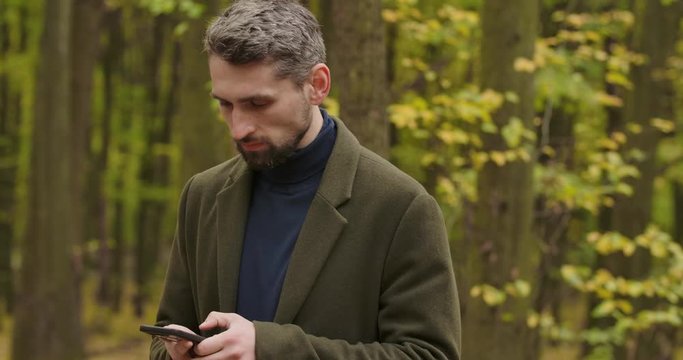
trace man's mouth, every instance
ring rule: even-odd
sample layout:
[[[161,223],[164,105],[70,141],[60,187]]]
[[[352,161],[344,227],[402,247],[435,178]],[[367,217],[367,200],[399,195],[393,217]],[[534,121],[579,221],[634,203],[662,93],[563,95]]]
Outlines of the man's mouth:
[[[243,150],[249,152],[253,152],[262,150],[267,146],[266,143],[259,141],[251,141],[247,142],[240,142],[240,145]]]

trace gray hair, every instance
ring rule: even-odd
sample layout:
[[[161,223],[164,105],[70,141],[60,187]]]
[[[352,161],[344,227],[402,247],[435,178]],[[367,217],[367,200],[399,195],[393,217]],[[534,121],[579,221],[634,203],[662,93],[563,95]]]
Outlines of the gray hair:
[[[302,86],[309,74],[312,67],[319,63],[324,63],[326,57],[325,48],[319,24],[311,12],[295,0],[237,0],[220,16],[215,19],[207,29],[204,40],[204,49],[211,55],[215,55],[232,64],[238,65],[262,61],[274,63],[279,77],[292,79],[298,86]]]

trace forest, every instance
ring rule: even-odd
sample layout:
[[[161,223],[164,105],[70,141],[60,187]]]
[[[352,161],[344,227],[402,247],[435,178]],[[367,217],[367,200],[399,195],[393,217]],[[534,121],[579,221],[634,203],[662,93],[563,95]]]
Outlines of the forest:
[[[361,142],[418,180],[438,200],[445,218],[460,297],[463,359],[682,359],[683,350],[683,132],[683,70],[683,0],[302,0],[322,23],[334,89],[324,105],[356,134]],[[138,324],[153,323],[175,228],[178,199],[184,183],[194,174],[236,155],[229,132],[209,94],[211,87],[202,40],[208,22],[231,2],[225,0],[0,0],[0,360],[146,359],[150,337],[138,332]]]

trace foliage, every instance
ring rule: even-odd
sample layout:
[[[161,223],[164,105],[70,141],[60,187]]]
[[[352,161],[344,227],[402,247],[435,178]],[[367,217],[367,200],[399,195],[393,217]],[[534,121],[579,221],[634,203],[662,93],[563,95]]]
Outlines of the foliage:
[[[554,12],[553,19],[559,29],[556,34],[538,40],[534,59],[517,59],[514,66],[518,71],[533,72],[536,78],[536,134],[526,130],[518,119],[511,119],[506,127],[497,128],[490,116],[506,102],[517,103],[517,94],[501,94],[474,86],[481,34],[478,13],[445,4],[433,14],[426,14],[410,0],[395,0],[384,12],[385,21],[398,29],[395,63],[396,73],[394,92],[400,94],[389,108],[390,118],[398,133],[398,141],[393,151],[395,161],[425,184],[437,197],[445,212],[447,223],[452,224],[451,238],[461,238],[464,204],[476,201],[476,176],[483,164],[490,161],[500,166],[513,161],[539,161],[535,169],[536,196],[544,198],[544,206],[597,216],[600,211],[613,205],[615,196],[630,196],[634,192],[628,181],[641,175],[634,164],[648,155],[636,149],[625,152],[632,136],[643,131],[640,126],[630,125],[614,129],[608,123],[610,115],[621,111],[626,93],[634,88],[629,76],[632,68],[645,62],[645,56],[632,52],[627,44],[634,24],[633,12],[614,8],[593,13]],[[604,300],[589,312],[594,316],[614,320],[609,327],[584,329],[578,332],[562,325],[551,313],[530,311],[527,320],[528,327],[543,329],[543,334],[556,341],[585,342],[594,345],[592,358],[610,358],[614,348],[634,333],[661,323],[680,325],[681,269],[680,247],[656,227],[633,240],[613,233],[592,233],[585,239],[574,240],[572,251],[584,265],[564,265],[559,272],[566,283],[585,294],[597,294]],[[596,255],[605,255],[618,250],[630,256],[638,248],[648,250],[659,265],[642,279],[627,279],[604,269],[590,270]],[[673,120],[653,118],[649,125],[670,136],[660,149],[663,168],[669,177],[683,181],[683,142],[675,132],[676,124]],[[528,296],[536,290],[527,288],[528,282],[521,280],[498,287],[489,284],[475,284],[467,291],[472,299],[480,299],[490,307],[499,307],[512,298]],[[563,121],[572,121],[568,150],[553,142],[550,129]],[[506,148],[488,153],[481,150],[481,133],[502,134]],[[675,57],[666,75],[680,82],[683,63]],[[633,305],[643,297],[661,300],[657,305],[643,309]],[[536,149],[523,146],[529,140],[536,141]]]
[[[562,266],[561,273],[564,280],[574,288],[583,293],[595,294],[600,300],[599,304],[591,310],[591,317],[609,319],[613,325],[606,328],[594,328],[574,333],[563,330],[564,339],[581,340],[597,346],[597,351],[610,353],[614,346],[621,345],[638,333],[659,324],[667,324],[676,327],[683,325],[683,251],[680,244],[673,241],[670,236],[655,226],[650,226],[644,233],[632,239],[615,232],[600,233],[594,232],[588,235],[587,242],[596,253],[603,255],[621,254],[632,259],[636,251],[645,251],[655,264],[651,273],[635,278],[628,278],[611,272],[604,268],[593,269],[589,266],[578,264],[567,264]],[[558,337],[558,326],[551,320],[545,329],[549,335],[553,330]]]
[[[390,119],[399,132],[400,140],[393,150],[395,159],[401,166],[423,182],[428,183],[430,175],[443,206],[457,212],[464,199],[474,201],[476,197],[475,185],[476,173],[488,161],[501,165],[516,160],[530,161],[532,156],[523,139],[534,139],[534,134],[526,130],[519,119],[511,119],[510,124],[500,129],[492,120],[491,114],[505,102],[517,103],[518,99],[514,93],[500,94],[488,89],[481,89],[469,84],[473,81],[480,37],[479,17],[476,12],[461,9],[449,4],[441,5],[433,17],[429,17],[413,6],[413,1],[404,0],[396,2],[395,7],[385,10],[384,17],[387,22],[396,24],[399,29],[396,62],[396,73],[401,74],[396,80],[396,91],[403,94],[398,101],[389,107]],[[501,133],[509,147],[498,151],[483,152],[480,133]],[[411,42],[400,42],[405,37]]]
[[[540,151],[551,160],[537,170],[539,190],[551,203],[562,203],[570,209],[585,209],[595,214],[603,206],[612,206],[614,194],[630,195],[632,190],[626,181],[630,178],[638,176],[637,169],[624,159],[620,150],[626,145],[630,134],[640,132],[640,128],[630,128],[605,134],[606,110],[623,107],[622,92],[633,87],[628,77],[632,65],[642,63],[643,57],[633,53],[622,43],[633,24],[633,15],[627,11],[616,10],[597,14],[568,14],[560,11],[552,16],[561,26],[558,35],[539,40],[535,62],[539,69],[537,73],[537,108],[545,114],[540,123]],[[570,116],[576,121],[573,127],[575,140],[572,157],[572,169],[563,161],[552,161],[557,151],[550,145],[548,129],[551,125],[553,112],[561,112]],[[612,86],[617,90],[612,93],[604,92],[607,86]]]
[[[510,297],[518,297],[523,298],[529,296],[531,291],[530,284],[526,281],[520,279],[507,283],[500,289],[488,284],[475,285],[470,290],[470,296],[474,298],[480,297],[488,305],[492,307],[498,306],[502,304]]]
[[[660,145],[658,153],[658,159],[661,164],[662,170],[661,175],[665,178],[676,183],[683,184],[683,134],[677,129],[683,128],[683,92],[677,91],[675,95],[674,106],[673,112],[679,116],[675,119],[668,120],[658,119],[659,127],[666,137]],[[683,89],[683,41],[680,41],[677,47],[677,55],[669,59],[667,68],[664,75],[668,79],[672,80],[676,89]]]

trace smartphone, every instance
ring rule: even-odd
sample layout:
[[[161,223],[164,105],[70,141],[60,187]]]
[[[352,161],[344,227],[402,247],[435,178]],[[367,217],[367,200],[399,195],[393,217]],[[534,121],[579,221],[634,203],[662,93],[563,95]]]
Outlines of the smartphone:
[[[205,339],[205,337],[189,332],[177,329],[157,326],[146,325],[142,324],[144,325],[140,325],[139,330],[154,336],[158,336],[167,339],[171,341],[185,340],[189,340],[195,344],[199,343]]]

